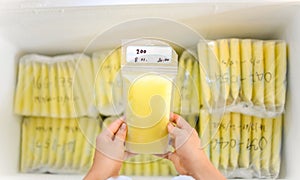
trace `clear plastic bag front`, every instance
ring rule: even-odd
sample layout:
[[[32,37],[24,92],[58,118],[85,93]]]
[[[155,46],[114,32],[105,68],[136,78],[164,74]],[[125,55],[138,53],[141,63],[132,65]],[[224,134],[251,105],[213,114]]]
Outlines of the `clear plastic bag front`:
[[[167,129],[167,125],[169,121],[169,116],[170,112],[173,88],[173,78],[174,80],[177,72],[177,55],[173,49],[167,44],[163,42],[155,40],[142,40],[130,41],[123,46],[122,72],[123,82],[123,90],[126,120],[128,129],[126,140],[126,150],[133,153],[154,154],[163,154],[167,152],[169,147],[168,143],[169,139]]]

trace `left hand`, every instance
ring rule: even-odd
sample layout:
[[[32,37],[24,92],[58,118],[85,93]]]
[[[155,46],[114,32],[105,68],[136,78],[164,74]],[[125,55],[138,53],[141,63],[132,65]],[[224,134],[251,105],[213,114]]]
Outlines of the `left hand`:
[[[118,176],[122,165],[123,160],[127,158],[127,154],[125,151],[125,142],[127,131],[127,125],[125,124],[124,119],[121,118],[116,120],[111,124],[97,136],[96,143],[96,148],[93,165],[88,173],[84,179],[87,180],[106,179],[111,177]]]

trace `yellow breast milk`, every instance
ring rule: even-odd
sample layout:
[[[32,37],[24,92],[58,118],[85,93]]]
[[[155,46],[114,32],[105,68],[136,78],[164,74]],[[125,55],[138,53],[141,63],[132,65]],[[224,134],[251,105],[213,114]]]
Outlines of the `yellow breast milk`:
[[[166,146],[168,141],[167,125],[169,121],[170,108],[172,89],[172,82],[164,77],[157,75],[152,74],[139,77],[131,84],[128,90],[128,104],[126,108],[126,120],[128,124],[127,145],[127,149],[132,152],[139,153],[162,153],[166,150]]]

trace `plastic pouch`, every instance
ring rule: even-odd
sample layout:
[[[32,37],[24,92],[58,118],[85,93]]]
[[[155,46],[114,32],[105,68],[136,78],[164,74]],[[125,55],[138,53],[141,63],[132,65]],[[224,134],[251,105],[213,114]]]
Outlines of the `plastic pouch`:
[[[208,142],[207,144],[203,144],[204,151],[210,159],[215,167],[219,169],[227,178],[244,178],[248,179],[253,178],[277,178],[280,171],[281,155],[282,133],[284,116],[283,115],[273,118],[260,118],[255,116],[251,116],[238,113],[226,113],[223,115],[220,123],[214,121],[214,115],[204,111],[200,111],[199,120],[199,134],[202,143]]]
[[[121,55],[121,49],[119,48],[113,51],[104,51],[93,53],[92,61],[94,72],[95,81],[94,85],[95,93],[95,103],[97,108],[101,114],[106,116],[113,115],[118,115],[123,112],[122,95],[122,80],[119,71],[120,71]]]
[[[20,171],[28,173],[86,173],[92,164],[95,149],[96,139],[101,130],[99,119],[89,118],[86,117],[82,118],[63,118],[65,119],[57,118],[31,117],[25,117],[22,122],[21,147],[21,152]]]
[[[201,85],[203,90],[202,95],[204,109],[208,109],[210,113],[218,111],[234,112],[261,117],[268,117],[272,118],[278,116],[284,112],[286,92],[286,80],[287,66],[286,43],[283,41],[268,41],[245,39],[221,39],[219,40],[206,42],[202,41],[198,43],[198,56],[200,63],[205,67],[204,69],[208,72],[200,71],[201,81]],[[216,80],[218,85],[216,91],[211,87],[212,77]],[[219,65],[219,69],[209,63],[216,58]]]
[[[192,53],[187,50],[186,50],[180,55],[178,65],[178,72],[176,78],[175,84],[176,88],[175,91],[173,104],[172,109],[173,112],[183,115],[197,115],[199,114],[200,104],[200,81],[199,64],[197,60],[195,58]]]
[[[167,44],[163,42],[155,40],[137,40],[124,44],[123,49],[122,67],[121,71],[123,79],[123,88],[126,122],[127,120],[128,130],[126,142],[126,150],[133,153],[154,154],[159,154],[166,153],[168,149],[168,138],[167,125],[169,121],[169,117],[171,105],[173,89],[173,81],[176,76],[177,70],[177,55],[173,49]]]
[[[15,99],[14,110],[16,114],[27,116],[33,116],[59,118],[71,118],[87,116],[96,116],[93,110],[92,97],[92,84],[91,80],[93,76],[92,71],[91,61],[89,57],[83,54],[73,54],[56,56],[52,57],[33,54],[23,56],[20,60],[19,65],[18,80],[15,95]]]

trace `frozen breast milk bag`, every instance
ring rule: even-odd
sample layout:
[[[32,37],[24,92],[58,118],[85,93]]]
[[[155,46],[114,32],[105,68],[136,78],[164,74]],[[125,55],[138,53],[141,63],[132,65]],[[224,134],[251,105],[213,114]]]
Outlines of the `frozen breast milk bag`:
[[[159,154],[166,153],[168,149],[168,137],[167,126],[169,119],[170,109],[172,98],[173,79],[175,78],[177,71],[177,56],[174,50],[166,44],[159,41],[144,41],[132,42],[123,46],[122,73],[124,89],[124,95],[125,113],[128,130],[126,141],[126,150],[133,153],[154,154]]]

